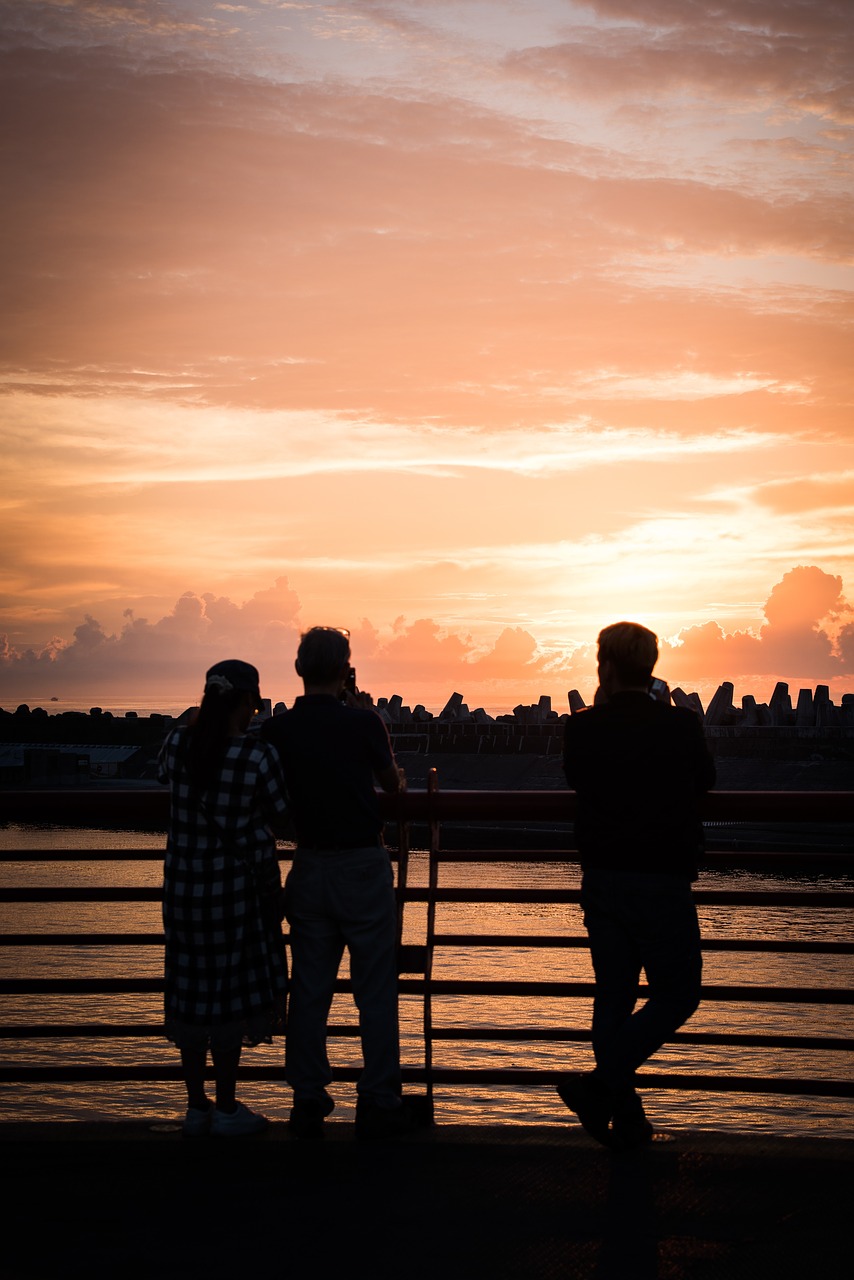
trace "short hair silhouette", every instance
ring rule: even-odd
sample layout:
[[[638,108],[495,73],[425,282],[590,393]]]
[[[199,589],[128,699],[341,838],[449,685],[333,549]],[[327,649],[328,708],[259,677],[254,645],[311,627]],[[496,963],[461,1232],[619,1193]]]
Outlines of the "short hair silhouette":
[[[621,683],[627,685],[643,685],[651,680],[653,669],[658,658],[658,647],[657,636],[651,631],[637,623],[622,621],[603,628],[598,637],[598,660],[611,662]]]
[[[349,663],[350,649],[348,634],[342,629],[317,626],[302,634],[297,653],[297,669],[300,676],[311,683],[324,684],[333,681],[340,676],[343,668]]]

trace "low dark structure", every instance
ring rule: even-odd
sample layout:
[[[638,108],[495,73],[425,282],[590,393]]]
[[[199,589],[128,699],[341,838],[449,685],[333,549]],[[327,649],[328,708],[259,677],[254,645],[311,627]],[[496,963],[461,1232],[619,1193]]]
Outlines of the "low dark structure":
[[[718,789],[761,790],[847,790],[854,765],[854,693],[844,694],[838,705],[831,701],[827,685],[802,690],[793,699],[785,682],[778,682],[768,703],[759,703],[747,694],[736,707],[732,682],[722,683],[705,709],[698,695],[676,688],[670,692],[675,704],[692,707],[701,718],[718,770]],[[453,693],[438,715],[419,705],[410,709],[399,695],[377,699],[377,710],[389,728],[394,750],[413,785],[425,785],[429,767],[441,764],[445,785],[456,788],[559,788],[565,785],[560,764],[564,721],[587,705],[575,688],[567,694],[568,711],[559,714],[545,694],[536,703],[516,705],[512,713],[493,717],[480,707],[470,711],[461,693]],[[13,712],[0,709],[0,787],[104,785],[112,780],[154,786],[154,766],[162,741],[177,719],[163,714],[115,716],[102,710],[49,714],[45,709],[22,706]],[[267,702],[269,714],[285,709],[281,702],[272,710]],[[176,721],[182,722],[194,709],[188,708]]]

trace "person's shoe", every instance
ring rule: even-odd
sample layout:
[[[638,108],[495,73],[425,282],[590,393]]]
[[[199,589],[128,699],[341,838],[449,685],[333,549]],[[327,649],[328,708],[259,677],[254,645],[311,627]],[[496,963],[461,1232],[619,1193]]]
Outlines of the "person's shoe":
[[[320,1099],[294,1099],[288,1122],[290,1131],[297,1139],[310,1141],[323,1139],[324,1134],[324,1121],[334,1108],[334,1101],[327,1093]]]
[[[435,1122],[434,1102],[432,1098],[426,1095],[407,1095],[402,1100],[402,1104],[409,1109],[415,1128],[425,1128],[432,1127]]]
[[[358,1100],[356,1112],[355,1131],[357,1140],[375,1140],[392,1139],[411,1133],[432,1123],[432,1112],[426,1099],[415,1099],[403,1098],[399,1107],[383,1108],[371,1102]]]
[[[577,1074],[562,1077],[556,1087],[559,1096],[566,1106],[576,1114],[584,1129],[599,1142],[607,1146],[611,1146],[611,1136],[609,1126],[611,1115],[611,1097],[606,1088],[594,1077],[588,1074]]]
[[[222,1112],[214,1107],[211,1122],[211,1134],[216,1137],[234,1137],[255,1135],[262,1132],[268,1128],[269,1122],[265,1116],[253,1112],[242,1104],[238,1103],[235,1112],[231,1113]]]
[[[651,1123],[646,1119],[625,1121],[621,1122],[615,1117],[612,1123],[612,1136],[611,1145],[615,1151],[627,1151],[652,1143],[654,1136],[654,1129]]]
[[[626,1151],[648,1144],[653,1140],[654,1130],[646,1116],[641,1098],[633,1091],[624,1098],[620,1098],[615,1104],[611,1123],[612,1145],[615,1150]]]
[[[187,1107],[182,1127],[183,1136],[192,1138],[205,1137],[210,1134],[213,1111],[213,1107],[209,1105],[206,1109]]]

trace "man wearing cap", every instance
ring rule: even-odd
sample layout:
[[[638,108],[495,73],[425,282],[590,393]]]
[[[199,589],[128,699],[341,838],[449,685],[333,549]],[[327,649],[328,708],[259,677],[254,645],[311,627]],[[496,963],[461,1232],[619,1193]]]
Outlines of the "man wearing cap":
[[[335,628],[314,627],[301,637],[295,668],[305,687],[291,709],[266,721],[259,732],[280,754],[298,844],[286,884],[285,899],[290,930],[292,965],[285,1072],[294,1094],[289,1124],[296,1137],[322,1137],[324,1119],[335,1105],[327,1089],[332,1077],[326,1046],[327,1022],[344,947],[348,949],[352,987],[358,1009],[364,1068],[358,1082],[356,1133],[358,1138],[392,1137],[411,1128],[415,1119],[401,1097],[397,980],[397,915],[391,863],[381,838],[382,824],[374,781],[391,794],[404,788],[404,775],[395,763],[386,727],[372,708],[369,695],[343,691],[351,670],[348,632]]]

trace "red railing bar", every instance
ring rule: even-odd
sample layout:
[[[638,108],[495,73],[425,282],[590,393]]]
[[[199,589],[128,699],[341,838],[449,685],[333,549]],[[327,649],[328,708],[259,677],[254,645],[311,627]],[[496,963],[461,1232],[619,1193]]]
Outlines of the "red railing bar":
[[[397,797],[378,793],[382,811],[387,820],[467,821],[498,820],[570,821],[575,817],[576,801],[575,792],[534,790],[439,790],[410,790]],[[120,826],[139,819],[158,823],[165,829],[170,798],[167,788],[85,788],[6,790],[0,793],[0,819],[62,822],[73,819],[115,821]],[[712,791],[702,802],[702,815],[705,820],[793,822],[791,821],[854,822],[854,791],[776,791],[772,792]]]

